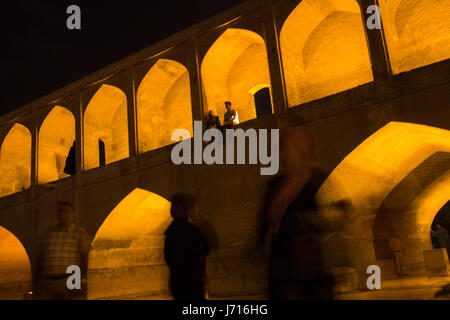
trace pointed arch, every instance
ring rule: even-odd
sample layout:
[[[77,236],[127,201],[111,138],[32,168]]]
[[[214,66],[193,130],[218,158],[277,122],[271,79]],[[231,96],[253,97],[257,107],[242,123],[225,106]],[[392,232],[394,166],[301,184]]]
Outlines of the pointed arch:
[[[23,124],[16,123],[10,130],[2,143],[0,151],[0,195],[3,196],[9,195],[30,187],[31,183],[31,132]]]
[[[280,42],[288,101],[290,107],[321,98],[373,81],[371,65],[360,8],[356,0],[303,0],[295,8],[283,24],[280,34]]]
[[[68,176],[64,172],[65,161],[68,155],[70,148],[75,140],[75,119],[71,111],[61,106],[55,106],[46,117],[41,126],[39,132],[38,165],[38,183],[42,184],[61,179]]]
[[[97,91],[90,101],[84,113],[84,165],[86,170],[98,167],[100,164],[99,139],[105,144],[105,165],[128,157],[129,153],[127,103],[127,98],[124,92],[115,86],[103,84]]]
[[[171,138],[172,132],[177,129],[186,129],[192,133],[193,126],[189,74],[185,66],[178,62],[166,59],[159,59],[150,69],[140,84],[137,93],[137,124],[138,130],[139,152],[142,153],[168,145],[172,143]]]

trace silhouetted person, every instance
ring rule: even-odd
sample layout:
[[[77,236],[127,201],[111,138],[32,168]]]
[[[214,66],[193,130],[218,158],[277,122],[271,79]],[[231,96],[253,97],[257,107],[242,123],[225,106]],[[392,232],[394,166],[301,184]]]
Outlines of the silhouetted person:
[[[74,225],[74,209],[72,204],[67,202],[59,202],[57,205],[57,225],[49,229],[40,244],[38,261],[36,266],[35,283],[35,291],[38,299],[49,300],[77,300],[86,299],[86,294],[88,259],[90,248],[90,239],[88,233],[82,228]],[[82,289],[77,289],[69,290],[67,283],[67,278],[73,274],[67,274],[67,268],[74,265],[79,266],[81,273],[81,279]]]
[[[326,173],[319,169],[312,136],[307,132],[299,128],[284,129],[281,134],[280,157],[281,161],[280,172],[269,184],[264,203],[265,231],[272,235],[271,250],[269,260],[269,273],[268,286],[269,299],[332,299],[333,294],[334,277],[326,270],[324,258],[323,235],[327,233],[326,228],[320,220],[316,218],[319,207],[314,198],[320,186],[327,177]]]
[[[232,110],[232,106],[231,102],[227,101],[226,100],[225,105],[227,111],[224,114],[224,128],[229,128],[231,129],[234,125],[239,124],[239,119],[237,110],[233,109]]]
[[[210,110],[208,113],[208,117],[206,121],[206,129],[210,129],[214,128],[217,129],[221,129],[221,123],[219,117],[213,110]]]
[[[431,237],[435,239],[435,242],[438,248],[448,248],[449,246],[449,242],[448,233],[447,229],[446,229],[439,224],[437,222],[432,232],[431,233]]]
[[[74,140],[73,144],[70,149],[65,163],[64,172],[65,173],[69,175],[75,175],[76,173],[76,157],[75,153],[76,143]]]
[[[171,215],[174,220],[165,232],[166,237],[164,251],[164,258],[170,270],[170,289],[175,300],[204,300],[204,290],[205,258],[209,251],[209,247],[203,236],[197,227],[189,221],[189,217],[195,205],[195,198],[188,194],[178,193],[173,196],[171,200]]]
[[[398,276],[402,277],[407,275],[408,274],[404,273],[403,266],[403,258],[401,253],[402,245],[401,239],[398,237],[396,232],[395,231],[393,235],[389,240],[389,244],[392,250],[394,257],[394,263],[395,269],[397,276]]]

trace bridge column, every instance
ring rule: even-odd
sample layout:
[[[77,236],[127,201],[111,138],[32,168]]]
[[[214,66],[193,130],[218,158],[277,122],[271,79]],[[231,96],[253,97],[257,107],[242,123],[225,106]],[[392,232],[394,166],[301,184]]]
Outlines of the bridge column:
[[[378,0],[358,0],[360,4],[363,23],[366,34],[368,45],[371,61],[374,81],[385,81],[389,79],[391,72],[389,61],[388,53],[384,42],[383,35],[382,16],[381,19],[381,30],[375,29],[371,30],[367,28],[367,22],[370,16],[375,12],[367,13],[368,8],[373,5],[378,5]]]
[[[192,115],[193,121],[202,121],[205,114],[207,114],[207,110],[204,110],[202,94],[202,89],[200,68],[200,64],[197,50],[196,46],[195,39],[193,39],[187,43],[187,68],[189,73],[190,85],[191,99]]]
[[[128,127],[129,149],[129,157],[134,157],[138,152],[137,132],[136,109],[136,98],[138,86],[136,82],[135,74],[135,70],[133,68],[132,70],[124,72],[128,75],[124,78],[129,82],[125,85],[124,89],[127,99],[127,113]]]
[[[287,100],[285,92],[283,73],[281,62],[281,54],[278,36],[278,28],[275,21],[273,6],[271,0],[263,0],[263,19],[266,45],[271,83],[273,108],[274,113],[280,113],[286,110],[287,106]]]
[[[75,139],[76,143],[75,148],[75,152],[76,172],[77,174],[83,171],[84,167],[83,158],[83,145],[84,147],[83,141],[84,137],[83,132],[83,108],[81,95],[81,91],[76,93],[76,97],[77,102],[74,108],[75,126]]]

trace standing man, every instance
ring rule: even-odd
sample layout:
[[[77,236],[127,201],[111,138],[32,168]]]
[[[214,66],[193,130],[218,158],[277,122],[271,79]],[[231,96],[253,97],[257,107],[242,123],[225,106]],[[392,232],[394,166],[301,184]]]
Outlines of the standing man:
[[[205,259],[209,251],[209,246],[197,227],[189,221],[189,217],[196,205],[194,196],[182,193],[176,193],[171,200],[171,215],[174,220],[165,232],[166,237],[164,251],[164,258],[170,270],[170,290],[175,300],[204,300]]]
[[[58,202],[56,215],[57,219],[57,225],[49,229],[40,244],[38,261],[36,269],[35,282],[35,290],[38,298],[45,300],[81,300],[86,299],[88,257],[91,246],[88,233],[81,227],[75,226],[74,221],[74,208],[72,204],[68,202]],[[76,266],[80,268],[81,278],[81,289],[69,289],[67,282],[72,273],[67,273],[68,266]]]
[[[224,114],[224,126],[226,129],[230,129],[235,125],[239,124],[239,119],[237,110],[233,109],[232,110],[232,105],[230,101],[226,101],[225,104],[226,110],[227,110]]]

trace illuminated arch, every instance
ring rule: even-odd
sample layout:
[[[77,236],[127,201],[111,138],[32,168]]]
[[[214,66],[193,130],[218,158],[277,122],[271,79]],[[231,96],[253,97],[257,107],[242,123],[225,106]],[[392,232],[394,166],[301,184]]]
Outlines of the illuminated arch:
[[[394,74],[400,73],[450,58],[450,2],[438,0],[380,0],[379,2],[385,35],[392,69]]]
[[[351,259],[357,268],[364,268],[364,264],[375,261],[372,230],[375,216],[383,202],[389,194],[408,174],[436,152],[450,152],[450,131],[429,126],[410,123],[390,122],[367,139],[348,155],[334,170],[321,187],[316,197],[319,203],[324,204],[343,199],[350,199],[354,208],[353,215],[349,215],[347,235],[352,241],[353,251]],[[335,187],[338,183],[339,189]]]
[[[70,148],[75,140],[75,119],[72,113],[66,108],[59,106],[55,106],[45,119],[40,128],[39,133],[38,168],[38,183],[43,184],[60,179],[69,176],[63,172],[66,158],[67,158]]]
[[[388,267],[392,262],[392,251],[389,245],[389,240],[395,232],[402,241],[403,247],[403,263],[409,274],[424,272],[423,250],[432,249],[430,238],[430,230],[431,222],[450,195],[443,181],[446,172],[450,170],[450,153],[442,152],[436,152],[415,168],[396,185],[385,199],[376,213],[373,225],[373,233],[375,256],[377,260],[377,264],[383,267],[385,276],[395,276],[394,269]],[[417,203],[425,201],[430,204],[428,210]]]
[[[450,131],[443,129],[418,124],[397,122],[390,122],[367,139],[348,155],[334,170],[330,176],[320,189],[317,196],[320,201],[324,203],[342,199],[350,199],[355,207],[361,208],[362,212],[378,207],[394,187],[410,172],[433,154],[437,152],[450,152]],[[332,189],[332,180],[341,182],[342,186],[337,190]]]
[[[337,93],[373,81],[371,65],[360,8],[356,0],[303,0],[292,12],[284,23],[280,35],[280,42],[288,101],[290,107]]]
[[[20,124],[16,123],[10,130],[2,143],[0,151],[0,195],[4,196],[18,192],[24,188],[26,189],[30,187],[31,183],[31,134],[28,128]]]
[[[105,143],[105,159],[107,164],[129,157],[128,125],[127,120],[127,99],[125,94],[119,89],[113,86],[104,84],[98,90],[92,98],[87,107],[84,114],[84,165],[86,170],[94,168],[99,166],[99,138]]]
[[[98,231],[93,242],[93,247],[89,259],[89,290],[88,295],[89,299],[156,298],[169,298],[168,285],[169,274],[163,258],[164,237],[163,233],[171,222],[170,209],[170,203],[165,199],[153,193],[140,189],[135,189],[114,208]]]
[[[28,293],[31,289],[31,267],[27,252],[21,243],[11,232],[0,226],[0,300],[19,300],[23,299],[23,295]]]
[[[225,109],[224,101],[231,101],[234,108],[238,111],[239,119],[241,122],[256,118],[256,111],[249,98],[249,91],[256,86],[263,84],[270,84],[270,77],[265,43],[262,37],[252,31],[241,29],[229,28],[218,38],[205,55],[201,65],[201,72],[204,90],[205,104],[209,110],[215,110],[222,120]]]
[[[137,92],[137,119],[139,146],[139,152],[141,153],[171,144],[171,136],[173,131],[180,128],[186,129],[192,133],[192,114],[189,75],[188,70],[181,64],[173,60],[159,59],[152,67],[142,81]]]

